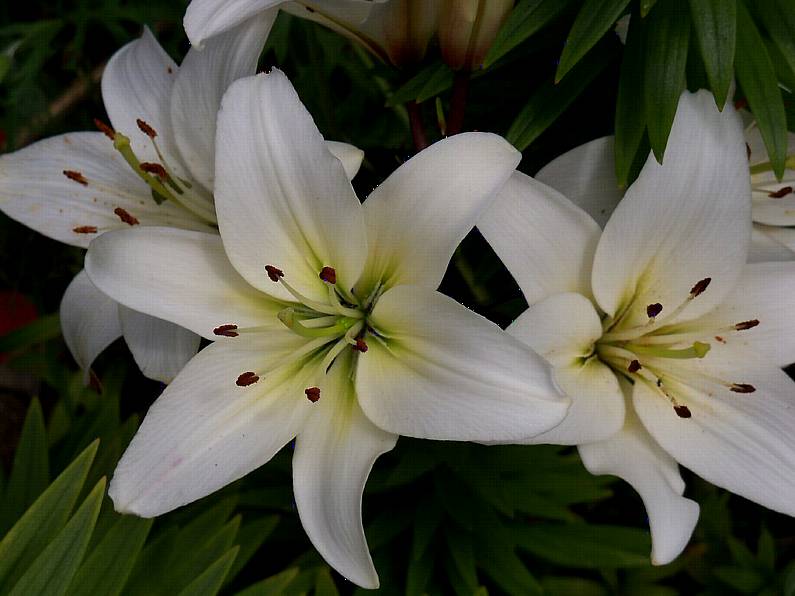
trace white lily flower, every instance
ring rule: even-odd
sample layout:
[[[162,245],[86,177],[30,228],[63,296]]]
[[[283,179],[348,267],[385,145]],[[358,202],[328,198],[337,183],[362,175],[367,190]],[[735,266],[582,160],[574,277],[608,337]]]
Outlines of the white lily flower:
[[[795,165],[795,134],[788,132],[788,151],[787,168],[781,181],[776,180],[763,140],[756,124],[748,114],[743,112],[744,119],[748,122],[744,132],[748,161],[745,167],[750,167],[752,208],[751,217],[753,224],[751,245],[748,258],[750,262],[762,262],[795,260]],[[601,225],[605,223],[623,195],[615,178],[614,138],[610,136],[597,139],[576,147],[553,160],[536,174],[536,179],[554,188],[586,211]]]
[[[188,7],[183,22],[186,33],[194,46],[202,47],[205,41],[265,12],[274,18],[279,9],[300,17],[320,23],[348,37],[385,61],[390,61],[397,66],[422,61],[429,41],[436,29],[442,0],[193,0]]]
[[[142,228],[111,232],[93,241],[86,259],[86,271],[101,290],[129,307],[176,323],[216,342],[194,358],[153,405],[114,474],[109,492],[117,509],[150,518],[207,495],[267,462],[283,445],[297,436],[293,470],[297,509],[309,537],[325,559],[349,580],[370,589],[378,585],[361,524],[361,495],[374,459],[394,446],[398,435],[447,440],[513,440],[549,429],[563,419],[569,403],[557,392],[545,361],[490,322],[436,291],[454,250],[518,163],[521,155],[499,136],[483,133],[462,134],[439,142],[404,163],[360,204],[339,162],[324,147],[322,137],[284,74],[276,71],[236,81],[225,95],[218,121],[215,195],[221,237],[200,232]]]
[[[0,156],[0,211],[50,238],[85,249],[93,238],[105,231],[140,225],[154,225],[214,232],[218,231],[212,197],[216,114],[224,91],[235,79],[253,74],[273,20],[269,15],[261,15],[212,40],[204,51],[190,50],[179,68],[146,29],[140,38],[123,47],[110,59],[102,78],[102,95],[113,129],[101,124],[110,140],[100,132],[70,133],[42,140],[16,152]],[[86,372],[97,355],[122,334],[144,375],[168,383],[198,350],[200,336],[167,322],[151,318],[121,306],[98,291],[82,271],[68,287],[61,304],[61,320],[65,340],[77,362]],[[336,142],[328,146],[343,162],[352,177],[362,161],[361,150]]]
[[[795,315],[784,299],[795,290],[795,262],[746,264],[751,231],[749,174],[740,118],[733,109],[719,113],[709,92],[682,95],[662,166],[650,155],[640,175],[607,220],[603,233],[595,220],[553,188],[519,173],[514,175],[478,227],[517,280],[530,306],[508,329],[552,362],[560,387],[574,399],[564,423],[531,441],[578,445],[583,462],[592,473],[617,475],[634,485],[647,508],[652,534],[654,564],[664,564],[674,559],[686,545],[698,518],[698,504],[682,496],[685,487],[677,469],[677,461],[707,480],[779,512],[795,515],[795,384],[779,367],[795,361]],[[587,164],[596,144],[579,149],[581,163]],[[615,184],[604,177],[591,176],[593,184]],[[569,184],[576,193],[579,180]]]

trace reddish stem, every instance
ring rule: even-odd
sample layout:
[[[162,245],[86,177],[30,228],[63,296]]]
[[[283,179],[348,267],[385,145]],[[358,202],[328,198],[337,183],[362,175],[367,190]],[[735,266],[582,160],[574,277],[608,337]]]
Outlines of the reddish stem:
[[[424,150],[428,145],[427,138],[423,124],[421,112],[419,104],[416,101],[412,100],[406,103],[406,106],[409,116],[412,135],[415,147],[418,152]]]
[[[450,107],[447,124],[447,136],[451,136],[459,133],[462,131],[467,100],[470,77],[470,72],[467,70],[462,70],[455,73],[454,77]]]

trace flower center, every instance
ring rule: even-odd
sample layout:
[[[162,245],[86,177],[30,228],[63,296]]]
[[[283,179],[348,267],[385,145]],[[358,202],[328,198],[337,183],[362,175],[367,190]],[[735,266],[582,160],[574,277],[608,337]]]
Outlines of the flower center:
[[[706,358],[712,346],[705,338],[711,338],[720,343],[726,343],[725,335],[754,328],[759,324],[759,320],[754,319],[707,331],[685,323],[665,323],[675,319],[699,296],[705,292],[709,286],[712,278],[705,278],[694,285],[686,299],[677,307],[666,313],[663,305],[659,303],[649,304],[646,308],[648,320],[645,324],[626,329],[614,330],[619,321],[605,320],[605,332],[595,345],[595,353],[602,362],[633,383],[644,383],[659,395],[669,401],[680,418],[691,418],[691,412],[685,403],[696,391],[711,394],[704,386],[718,384],[735,393],[755,393],[755,387],[746,383],[730,382],[697,370],[685,369],[676,363],[685,360]]]
[[[369,296],[359,301],[352,292],[344,296],[338,291],[336,270],[329,266],[323,267],[318,275],[327,287],[327,299],[323,301],[314,300],[304,295],[286,281],[284,271],[272,265],[266,265],[265,272],[271,281],[281,284],[297,302],[282,309],[277,316],[281,323],[295,334],[311,340],[266,372],[246,371],[239,376],[236,382],[239,386],[249,386],[263,378],[289,374],[310,361],[318,365],[320,370],[326,373],[347,347],[354,353],[351,375],[354,374],[359,355],[366,353],[371,338],[380,341],[383,336],[373,327],[368,317],[385,288],[379,282]],[[241,329],[233,324],[223,324],[213,330],[216,336],[237,337],[241,334],[266,331],[262,328]],[[320,387],[308,387],[305,391],[306,396],[313,404],[320,399]]]

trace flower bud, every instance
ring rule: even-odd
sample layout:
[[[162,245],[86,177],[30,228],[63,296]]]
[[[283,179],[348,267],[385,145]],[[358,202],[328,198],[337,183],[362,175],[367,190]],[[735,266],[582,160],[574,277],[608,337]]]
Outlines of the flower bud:
[[[444,61],[454,70],[470,70],[481,66],[486,55],[514,4],[513,0],[442,0],[438,32],[440,47]]]
[[[384,11],[382,23],[385,49],[390,60],[396,67],[418,63],[424,58],[430,38],[434,35],[437,25],[441,0],[393,0],[384,4]]]

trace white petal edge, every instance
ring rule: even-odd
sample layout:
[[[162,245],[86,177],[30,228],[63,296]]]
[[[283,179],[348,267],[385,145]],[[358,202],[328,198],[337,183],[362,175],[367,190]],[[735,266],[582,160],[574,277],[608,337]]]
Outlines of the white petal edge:
[[[573,445],[605,439],[619,431],[624,424],[625,400],[614,372],[594,355],[594,345],[602,333],[601,321],[590,300],[579,294],[570,293],[555,295],[533,305],[510,325],[507,332],[529,346],[554,366],[554,375],[558,385],[573,401],[564,420],[554,428],[523,442],[533,444],[543,443]]]
[[[296,336],[286,331],[271,336],[270,341],[253,350],[246,350],[227,342],[212,344],[197,354],[154,403],[115,470],[109,492],[117,511],[145,517],[154,517],[201,498],[240,478],[265,463],[295,436],[309,412],[311,404],[302,396],[306,374],[300,373],[288,381],[276,384],[260,382],[246,387],[236,387],[235,380],[244,371],[261,371],[296,347]]]
[[[535,179],[555,189],[589,214],[601,227],[605,225],[613,211],[623,196],[623,191],[619,188],[615,173],[614,136],[608,136],[599,138],[574,148],[551,161],[537,172]]]
[[[60,305],[60,320],[64,340],[77,363],[84,372],[84,382],[88,381],[89,369],[97,356],[122,334],[119,312],[120,305],[97,289],[84,271],[80,271],[66,289]]]
[[[248,284],[236,272],[226,257],[219,235],[157,227],[141,227],[104,234],[93,242],[86,256],[85,268],[93,283],[103,291],[133,310],[174,323],[208,339],[220,339],[212,333],[215,327],[225,324],[235,324],[241,327],[267,326],[282,327],[275,314],[283,307]]]
[[[369,195],[364,206],[370,252],[362,279],[356,284],[362,295],[367,295],[377,282],[381,281],[388,287],[403,284],[419,285],[433,289],[439,286],[455,249],[472,228],[519,163],[521,155],[501,137],[490,133],[464,133],[438,141],[403,164]]]
[[[658,164],[651,153],[637,180],[631,186],[606,225],[595,255],[592,282],[593,292],[601,308],[612,317],[631,304],[620,325],[624,328],[646,323],[646,305],[660,302],[663,306],[663,317],[686,300],[692,287],[702,279],[711,278],[709,289],[691,303],[677,319],[692,319],[716,306],[734,286],[746,261],[751,234],[750,181],[740,118],[734,110],[718,111],[711,94],[703,90],[693,94],[684,91],[680,99],[663,164]]]
[[[652,562],[656,565],[663,565],[671,562],[684,550],[697,523],[700,508],[697,503],[682,496],[684,487],[676,461],[660,448],[642,426],[634,413],[628,412],[624,428],[609,439],[579,446],[579,452],[586,469],[596,475],[608,474],[617,476],[628,482],[639,494],[647,511],[652,538]]]
[[[120,317],[123,336],[141,372],[147,377],[167,384],[171,382],[193,356],[197,353],[200,343],[200,336],[175,324],[143,314],[120,305]]]
[[[338,359],[329,373],[320,399],[313,407],[313,412],[298,434],[293,459],[293,471],[295,499],[301,521],[310,539],[326,561],[347,579],[364,588],[375,589],[379,587],[379,581],[370,556],[362,524],[362,495],[367,478],[377,457],[395,447],[397,435],[387,433],[377,427],[365,416],[356,400],[356,396],[349,378],[349,367],[346,360]]]
[[[586,213],[553,188],[516,171],[504,185],[478,222],[478,228],[518,283],[528,303],[532,304],[551,295],[567,292],[575,292],[591,297],[590,280],[594,253],[601,234],[598,224]]]
[[[216,156],[216,209],[226,252],[235,267],[253,286],[279,297],[288,298],[285,288],[270,281],[264,271],[265,265],[272,265],[284,271],[285,281],[312,299],[327,299],[327,288],[318,275],[324,266],[336,268],[338,289],[350,290],[361,272],[368,251],[362,209],[340,162],[328,151],[315,124],[285,75],[275,69],[271,73],[237,80],[224,97],[218,121]]]
[[[755,223],[753,226],[751,244],[749,251],[748,263],[754,263],[776,261],[790,261],[795,260],[795,230],[786,228],[778,228]]]
[[[359,402],[369,419],[386,431],[419,438],[490,442],[520,440],[543,432],[562,422],[570,403],[555,386],[549,365],[538,355],[495,325],[444,295],[419,286],[399,286],[386,292],[377,303],[371,317],[372,326],[387,337],[383,342],[372,336],[368,342],[369,350],[359,357],[356,384]]]
[[[325,141],[327,149],[341,162],[349,180],[353,180],[357,174],[362,164],[364,157],[364,151],[350,144],[336,141]]]

